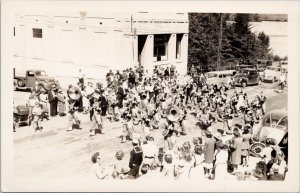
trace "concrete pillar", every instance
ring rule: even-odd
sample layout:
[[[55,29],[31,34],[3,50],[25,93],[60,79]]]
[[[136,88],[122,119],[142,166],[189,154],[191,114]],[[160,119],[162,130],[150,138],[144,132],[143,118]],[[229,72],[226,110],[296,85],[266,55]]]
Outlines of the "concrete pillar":
[[[144,69],[149,71],[151,74],[153,71],[154,65],[153,58],[154,40],[154,35],[148,35],[145,42],[144,47],[141,54],[141,63],[144,67]]]
[[[175,63],[176,55],[176,34],[171,34],[170,37],[168,44],[168,60],[170,64],[174,64]]]

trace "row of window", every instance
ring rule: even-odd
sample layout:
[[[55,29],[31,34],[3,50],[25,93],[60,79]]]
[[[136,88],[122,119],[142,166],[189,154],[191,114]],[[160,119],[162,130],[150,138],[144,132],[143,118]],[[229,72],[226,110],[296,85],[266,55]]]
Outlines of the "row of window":
[[[154,44],[153,57],[156,57],[157,61],[161,61],[168,60],[168,54],[167,56],[168,47],[168,43],[171,35],[169,34],[164,34],[160,35],[154,35]],[[183,36],[183,34],[177,34],[176,37],[176,59],[182,58],[181,57],[181,43]],[[38,28],[32,28],[33,36],[33,38],[43,38],[43,33],[42,29]],[[16,35],[15,30],[15,26],[14,29],[14,36]]]

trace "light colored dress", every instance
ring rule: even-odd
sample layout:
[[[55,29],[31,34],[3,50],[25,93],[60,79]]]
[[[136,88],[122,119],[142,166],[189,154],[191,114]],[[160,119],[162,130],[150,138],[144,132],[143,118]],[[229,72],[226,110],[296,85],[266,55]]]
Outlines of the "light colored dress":
[[[215,169],[215,180],[221,181],[219,180],[225,180],[227,175],[228,175],[227,168],[228,153],[227,149],[225,150],[221,150],[216,154]]]

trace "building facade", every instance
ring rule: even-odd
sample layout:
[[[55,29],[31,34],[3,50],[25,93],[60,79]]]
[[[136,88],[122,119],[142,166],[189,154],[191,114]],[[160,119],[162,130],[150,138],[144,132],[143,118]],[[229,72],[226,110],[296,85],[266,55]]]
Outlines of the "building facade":
[[[83,69],[87,77],[100,80],[104,80],[105,76],[109,69],[115,70],[121,70],[140,65],[150,72],[152,72],[154,66],[166,66],[175,65],[179,72],[183,74],[187,72],[188,34],[188,17],[187,13],[150,13],[146,12],[128,13],[102,13],[82,12],[81,11],[69,13],[42,13],[32,14],[20,13],[14,15],[14,29],[13,33],[14,43],[14,64],[17,74],[29,68],[44,69],[50,75],[60,77],[76,77],[79,69]]]

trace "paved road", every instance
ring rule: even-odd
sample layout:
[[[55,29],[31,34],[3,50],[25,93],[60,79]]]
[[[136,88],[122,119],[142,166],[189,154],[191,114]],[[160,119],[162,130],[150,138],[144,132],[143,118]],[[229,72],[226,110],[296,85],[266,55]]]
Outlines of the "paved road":
[[[115,151],[122,149],[125,153],[124,159],[129,160],[129,152],[131,149],[131,142],[121,144],[119,136],[121,135],[121,123],[112,123],[105,119],[104,123],[106,132],[104,135],[97,135],[91,138],[89,136],[90,123],[87,115],[82,115],[83,129],[70,132],[66,132],[67,121],[67,117],[55,117],[48,121],[43,123],[44,127],[44,132],[33,132],[31,127],[25,126],[18,129],[14,136],[14,171],[16,176],[27,178],[32,178],[47,177],[51,178],[80,177],[93,177],[91,173],[91,156],[94,152],[99,151],[104,165],[110,163],[114,158]],[[287,93],[281,94],[274,92],[277,85],[273,84],[264,83],[259,86],[250,86],[245,89],[248,94],[250,101],[262,90],[267,97],[267,111],[275,109],[287,107]],[[187,119],[190,121],[191,130],[188,135],[177,138],[179,142],[189,140],[194,136],[200,136],[200,129],[195,125],[196,121],[192,115],[188,115]],[[28,98],[29,93],[17,91],[14,96],[15,104],[24,104],[26,98]],[[153,133],[156,142],[162,147],[163,145],[163,138],[160,130],[155,130]],[[137,125],[136,129],[138,133],[142,132],[141,127]],[[213,127],[220,127],[216,123]]]

